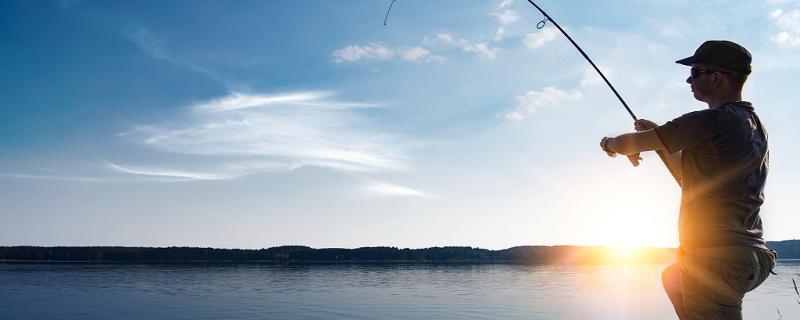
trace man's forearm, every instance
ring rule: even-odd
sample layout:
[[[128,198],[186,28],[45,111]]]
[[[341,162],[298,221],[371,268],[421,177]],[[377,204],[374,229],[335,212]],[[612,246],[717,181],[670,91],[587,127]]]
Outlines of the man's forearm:
[[[608,149],[616,153],[627,155],[648,151],[655,150],[663,148],[659,139],[653,130],[643,131],[623,134],[613,138],[607,142]]]
[[[642,152],[656,150],[666,155],[665,160],[669,163],[666,163],[672,170],[678,180],[682,180],[681,163],[681,151],[669,154],[654,130],[647,130],[638,132],[624,134],[610,139],[606,141],[605,149],[610,152],[628,155],[633,155]]]

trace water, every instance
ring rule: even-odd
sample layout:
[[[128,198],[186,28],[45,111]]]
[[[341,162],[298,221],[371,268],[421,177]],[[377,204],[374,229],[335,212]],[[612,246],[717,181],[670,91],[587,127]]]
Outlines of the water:
[[[537,266],[511,265],[406,264],[336,265],[203,264],[144,265],[128,264],[32,264],[0,263],[0,319],[675,319],[671,306],[660,286],[660,272],[667,265]],[[745,297],[744,314],[746,319],[778,319],[778,309],[785,319],[800,319],[800,309],[791,279],[800,280],[800,261],[781,261],[776,270],[778,276],[772,276],[760,287]]]

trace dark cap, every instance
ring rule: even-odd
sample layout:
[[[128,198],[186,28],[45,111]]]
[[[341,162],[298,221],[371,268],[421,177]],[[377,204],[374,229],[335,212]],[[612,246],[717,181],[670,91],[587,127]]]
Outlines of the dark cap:
[[[716,65],[731,70],[747,74],[751,74],[751,63],[752,59],[751,55],[745,48],[740,45],[730,41],[720,40],[711,40],[705,42],[697,48],[693,56],[676,61],[677,63],[689,66],[694,63],[706,63]]]

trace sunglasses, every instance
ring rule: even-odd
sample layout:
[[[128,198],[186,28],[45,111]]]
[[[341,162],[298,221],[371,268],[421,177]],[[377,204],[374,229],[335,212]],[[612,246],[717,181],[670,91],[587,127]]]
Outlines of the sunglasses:
[[[715,70],[711,70],[695,68],[691,68],[690,71],[690,75],[691,79],[695,79],[704,74],[716,73],[717,72],[725,74],[730,74],[730,72],[721,71]]]

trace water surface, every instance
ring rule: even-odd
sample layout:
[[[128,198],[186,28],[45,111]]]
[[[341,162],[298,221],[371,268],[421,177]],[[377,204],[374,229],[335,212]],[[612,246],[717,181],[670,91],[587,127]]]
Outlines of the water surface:
[[[159,265],[131,264],[55,264],[0,263],[0,319],[675,319],[671,306],[660,286],[660,273],[666,264],[625,265],[550,265],[540,266],[501,264],[466,265],[460,264],[317,264],[291,265],[251,264],[181,264]],[[745,297],[744,318],[755,319],[778,319],[778,309],[785,319],[800,319],[800,308],[791,278],[800,279],[800,261],[781,261],[776,269],[778,276],[772,276],[760,287]]]

